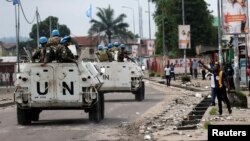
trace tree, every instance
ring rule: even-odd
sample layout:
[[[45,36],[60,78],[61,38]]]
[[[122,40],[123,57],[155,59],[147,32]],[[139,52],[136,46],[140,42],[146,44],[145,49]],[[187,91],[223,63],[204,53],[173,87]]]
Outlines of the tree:
[[[108,37],[108,41],[110,44],[112,35],[116,35],[120,37],[121,38],[134,38],[131,35],[132,32],[130,32],[126,29],[130,26],[128,24],[124,22],[124,18],[126,18],[126,16],[125,14],[121,14],[117,17],[115,19],[114,15],[114,11],[115,10],[111,9],[110,4],[108,8],[96,8],[100,11],[96,14],[99,19],[99,21],[94,19],[93,18],[90,22],[92,25],[90,29],[89,30],[89,35],[91,35],[91,36],[95,34]]]
[[[182,50],[178,49],[178,25],[182,25],[182,0],[152,0],[156,5],[157,11],[156,9],[155,18],[156,23],[158,26],[158,31],[156,34],[156,43],[157,47],[156,49],[156,53],[162,52],[162,46],[163,40],[162,35],[163,24],[162,20],[164,19],[164,23],[165,31],[164,29],[165,37],[165,45],[166,43],[168,53],[174,57],[182,55]],[[207,7],[207,3],[203,0],[195,0],[189,1],[185,0],[185,24],[190,25],[191,29],[191,44],[192,46],[190,50],[187,50],[187,55],[195,55],[195,46],[200,44],[205,45],[217,45],[217,27],[213,27],[212,22],[213,24],[213,17]]]
[[[70,29],[65,25],[60,25],[58,22],[58,18],[56,17],[50,16],[43,21],[39,22],[39,37],[43,36],[50,37],[50,20],[51,22],[51,29],[54,30],[52,29],[57,29],[58,26],[58,29],[62,38],[63,36],[67,35],[70,35]],[[37,24],[34,24],[32,27],[32,29],[30,33],[30,38],[32,38],[35,42],[37,39]]]

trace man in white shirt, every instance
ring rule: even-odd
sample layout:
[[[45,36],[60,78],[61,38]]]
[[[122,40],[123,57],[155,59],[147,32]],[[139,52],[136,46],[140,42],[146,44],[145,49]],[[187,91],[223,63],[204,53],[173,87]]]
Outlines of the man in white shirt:
[[[167,85],[168,86],[170,86],[171,77],[170,74],[170,68],[168,64],[164,69],[166,77]]]
[[[215,89],[214,75],[212,73],[208,73],[207,72],[206,77],[210,77],[211,91],[211,106],[215,106],[215,104],[216,94],[214,89]]]

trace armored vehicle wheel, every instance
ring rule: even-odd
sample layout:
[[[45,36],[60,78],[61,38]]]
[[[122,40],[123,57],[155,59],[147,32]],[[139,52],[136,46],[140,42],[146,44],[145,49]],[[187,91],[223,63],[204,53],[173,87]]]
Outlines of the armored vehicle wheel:
[[[105,105],[104,100],[105,102],[104,93],[98,93],[100,94],[101,106],[101,119],[104,119],[105,115]]]
[[[142,80],[140,88],[136,91],[135,95],[135,99],[136,101],[140,101],[144,100],[145,90],[145,85],[143,81]]]
[[[38,121],[39,119],[39,115],[41,111],[42,110],[31,110],[31,121]]]
[[[99,93],[98,96],[98,102],[90,109],[89,114],[89,120],[91,121],[95,121],[97,123],[101,121],[102,119],[102,109],[103,111],[102,105],[105,105],[101,103],[105,101],[101,99],[103,99],[101,95]]]
[[[142,81],[142,85],[143,95],[143,101],[145,98],[145,85],[144,81]]]
[[[18,124],[23,125],[29,125],[31,122],[31,115],[30,117],[31,114],[30,109],[21,109],[18,105],[17,107],[17,120]]]

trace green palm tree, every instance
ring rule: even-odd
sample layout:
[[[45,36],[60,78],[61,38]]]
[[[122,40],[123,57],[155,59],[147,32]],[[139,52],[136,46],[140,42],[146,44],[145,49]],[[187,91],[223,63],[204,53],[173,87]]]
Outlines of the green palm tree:
[[[106,35],[108,38],[108,42],[111,43],[111,39],[112,35],[116,35],[120,37],[124,37],[125,34],[128,33],[123,31],[127,31],[128,24],[124,22],[124,18],[126,18],[126,16],[125,14],[121,14],[116,18],[114,18],[114,11],[115,10],[111,9],[110,4],[109,6],[106,10],[106,8],[98,8],[99,12],[96,14],[100,21],[93,19],[90,22],[92,25],[88,32],[91,36],[95,34],[100,35]],[[127,36],[130,37],[132,36]]]

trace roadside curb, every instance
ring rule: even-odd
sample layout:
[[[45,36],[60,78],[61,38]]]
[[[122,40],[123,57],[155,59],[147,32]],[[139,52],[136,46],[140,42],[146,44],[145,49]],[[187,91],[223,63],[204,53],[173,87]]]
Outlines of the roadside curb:
[[[0,107],[5,107],[10,106],[15,104],[12,100],[12,102],[1,103],[3,104],[0,103]]]
[[[177,85],[179,84],[171,84],[171,86],[183,89],[190,90],[188,91],[202,92],[209,91],[209,89],[200,89],[192,87]],[[143,78],[146,80],[157,83],[161,86],[166,86],[164,83],[166,82],[163,80],[153,80],[149,78]]]

